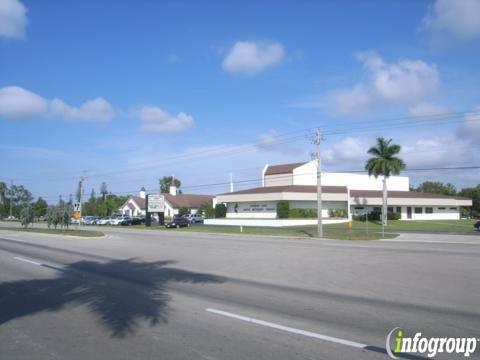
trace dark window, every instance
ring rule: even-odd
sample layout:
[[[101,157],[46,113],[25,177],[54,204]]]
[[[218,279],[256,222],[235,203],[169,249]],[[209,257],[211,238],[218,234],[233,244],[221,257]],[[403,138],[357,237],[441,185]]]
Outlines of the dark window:
[[[375,207],[374,206],[373,211],[381,212],[381,207]]]
[[[441,210],[445,210],[447,208],[443,207],[440,207],[437,209]]]
[[[433,208],[431,207],[426,207],[425,209],[425,213],[428,214],[433,214]]]
[[[388,213],[393,213],[393,207],[388,207],[387,210]]]
[[[354,207],[355,210],[362,210],[365,208],[363,207]]]
[[[396,207],[396,211],[397,213],[401,213],[401,207]]]
[[[423,212],[423,208],[421,207],[415,207],[414,210],[415,214],[422,214]]]
[[[455,207],[451,207],[450,210],[457,210],[457,208]]]

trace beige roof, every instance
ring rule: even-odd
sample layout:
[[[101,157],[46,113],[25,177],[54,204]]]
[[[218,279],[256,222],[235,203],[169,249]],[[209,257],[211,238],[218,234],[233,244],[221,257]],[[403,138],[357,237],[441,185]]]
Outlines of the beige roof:
[[[249,194],[274,193],[284,192],[307,193],[315,193],[317,190],[317,186],[301,185],[286,185],[282,186],[275,186],[261,187],[249,189],[233,192],[221,194],[219,195],[226,195]],[[327,193],[346,193],[347,191],[346,186],[322,186],[322,192]]]
[[[435,199],[444,199],[467,200],[471,200],[468,198],[455,196],[451,196],[440,194],[422,192],[410,191],[388,191],[388,198],[412,198]],[[350,190],[350,197],[382,197],[382,191],[368,190]]]
[[[168,193],[164,193],[165,199],[173,208],[183,208],[181,207],[190,208],[197,208],[213,200],[213,196],[209,195],[186,194],[182,194],[172,195]]]
[[[294,169],[307,163],[305,162],[301,162],[299,163],[282,164],[278,165],[269,165],[266,170],[265,175],[269,175],[282,174],[292,173]]]

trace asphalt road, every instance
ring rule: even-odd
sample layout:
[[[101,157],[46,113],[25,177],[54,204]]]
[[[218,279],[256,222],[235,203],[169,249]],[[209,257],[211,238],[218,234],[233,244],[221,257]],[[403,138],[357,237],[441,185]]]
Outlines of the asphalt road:
[[[0,359],[9,359],[385,359],[385,336],[394,327],[402,327],[408,333],[422,332],[425,336],[480,337],[480,236],[455,236],[401,235],[398,240],[361,242],[255,237],[148,231],[108,228],[103,239],[74,238],[0,231]],[[480,354],[479,348],[472,358]]]

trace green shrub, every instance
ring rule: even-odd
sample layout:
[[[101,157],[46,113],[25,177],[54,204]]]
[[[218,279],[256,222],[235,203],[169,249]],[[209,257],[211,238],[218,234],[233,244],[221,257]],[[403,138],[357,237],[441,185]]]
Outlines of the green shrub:
[[[387,213],[387,219],[390,220],[400,220],[401,218],[401,213],[395,212],[391,212]]]
[[[328,212],[330,217],[337,218],[346,218],[347,216],[347,211],[344,209],[329,209],[329,211]]]
[[[317,217],[317,213],[316,209],[308,209],[294,208],[289,210],[289,218],[315,218]]]
[[[289,217],[289,202],[287,201],[278,201],[277,204],[276,209],[277,213],[277,217],[281,219],[285,219]]]
[[[21,210],[20,215],[21,225],[26,228],[32,223],[33,223],[34,218],[34,214],[31,207],[30,206],[26,206]]]
[[[179,215],[184,216],[188,214],[189,214],[189,209],[185,207],[181,207],[180,209],[179,207]]]
[[[216,204],[215,209],[215,218],[225,218],[226,216],[227,208],[225,204],[221,203],[220,204]]]
[[[381,211],[376,211],[374,210],[368,214],[368,219],[371,220],[376,221],[380,221],[381,219]]]

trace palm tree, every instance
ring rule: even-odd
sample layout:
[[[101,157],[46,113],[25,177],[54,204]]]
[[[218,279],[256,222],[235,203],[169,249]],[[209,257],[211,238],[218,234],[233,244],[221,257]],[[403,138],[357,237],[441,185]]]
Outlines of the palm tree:
[[[383,190],[382,213],[382,233],[387,223],[387,185],[386,180],[391,175],[398,175],[406,166],[403,160],[395,156],[401,151],[401,146],[396,144],[391,144],[392,139],[387,140],[384,138],[377,138],[377,144],[368,150],[368,154],[373,155],[365,164],[365,168],[371,177],[372,174],[377,179],[379,175],[383,177]]]

